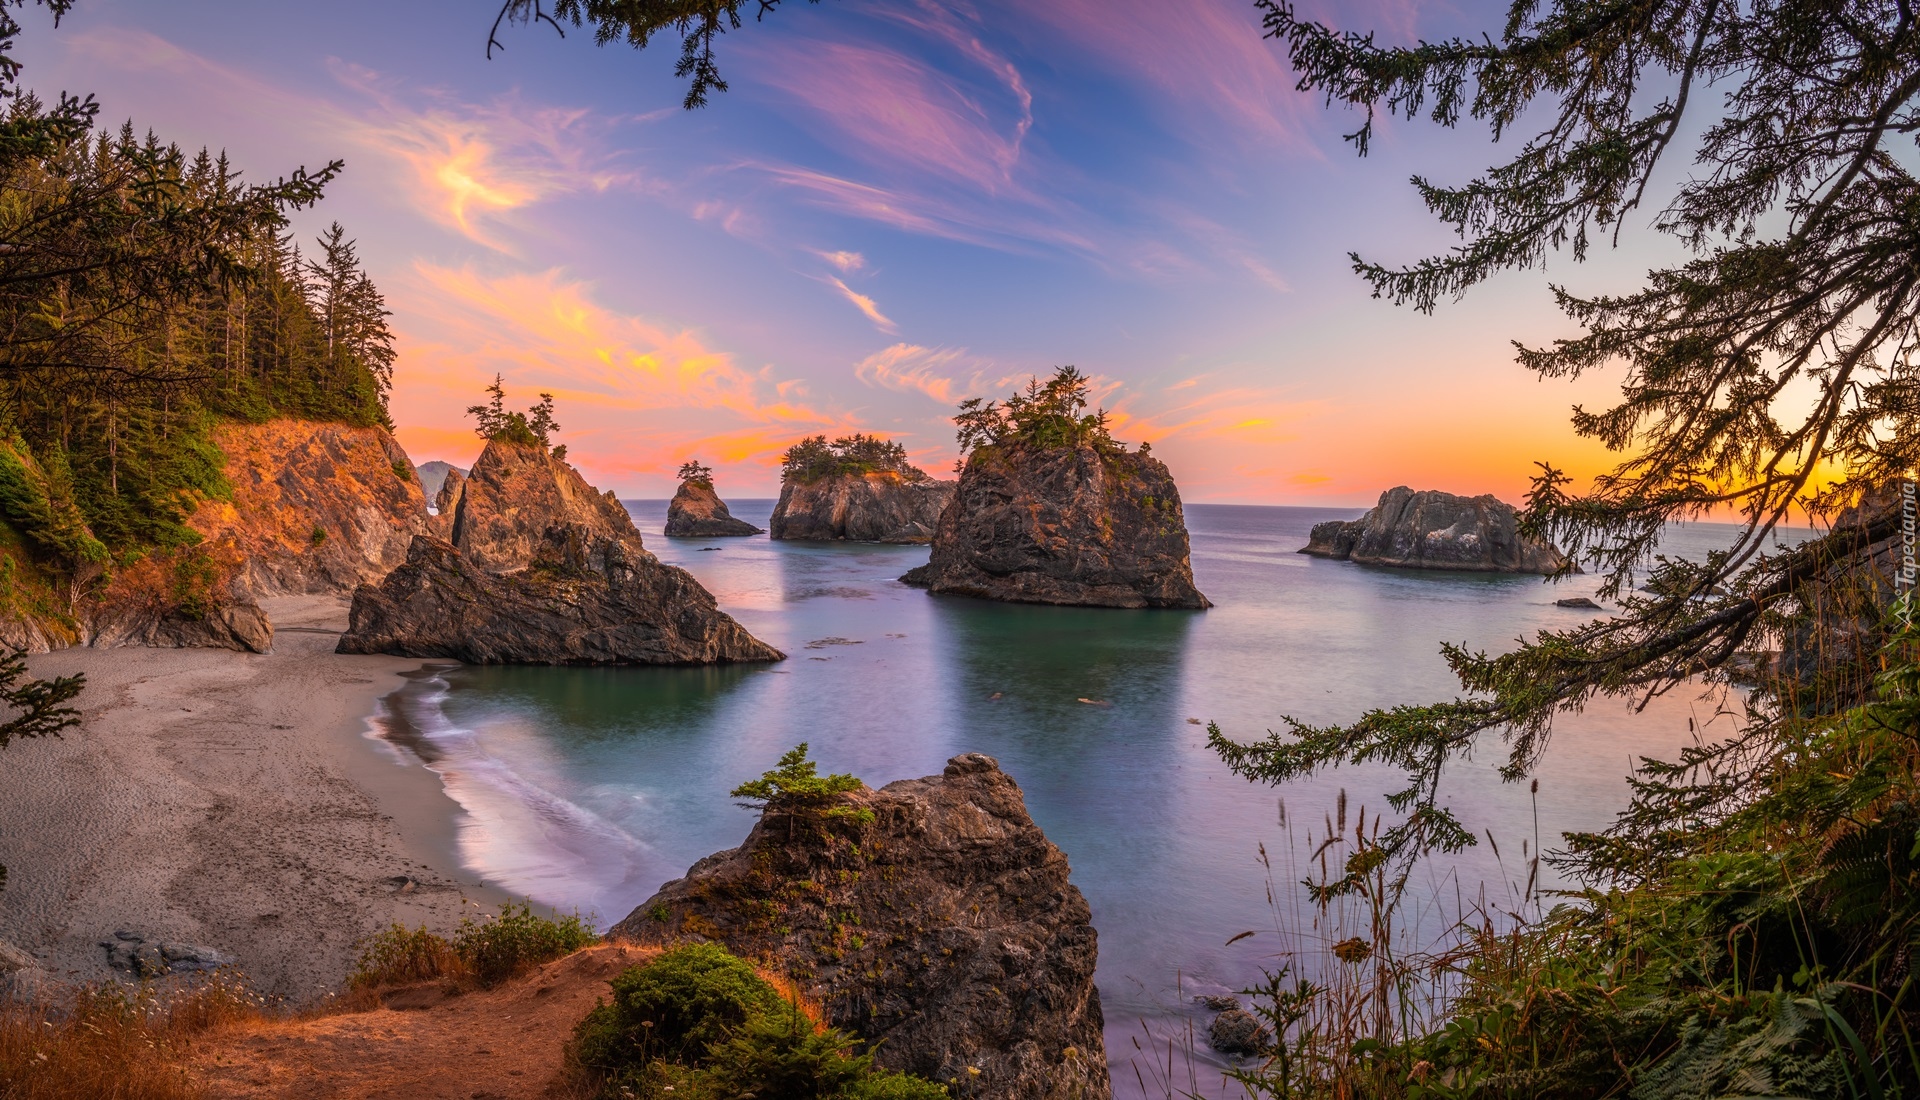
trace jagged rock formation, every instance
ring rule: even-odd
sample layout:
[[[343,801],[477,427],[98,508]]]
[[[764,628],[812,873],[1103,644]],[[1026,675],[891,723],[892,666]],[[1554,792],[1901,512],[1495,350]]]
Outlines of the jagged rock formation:
[[[628,542],[631,550],[643,554],[641,538],[629,514],[612,493],[598,494],[573,467],[541,445],[491,440],[464,479],[443,486],[440,511],[446,537],[475,568],[501,573],[529,566],[551,526],[579,528],[599,539],[610,538]]]
[[[451,658],[474,664],[618,665],[623,664],[683,665],[781,660],[785,655],[752,637],[741,625],[718,609],[713,598],[687,571],[664,564],[632,542],[585,526],[551,526],[527,568],[502,575],[479,568],[451,544],[429,535],[416,536],[407,561],[377,586],[365,585],[355,593],[348,632],[341,637],[336,652]]]
[[[437,500],[450,476],[464,477],[466,471],[442,460],[432,460],[418,465],[416,471],[424,493],[429,500]]]
[[[450,531],[454,507],[459,500],[464,489],[466,475],[464,471],[450,467],[440,480],[440,484],[434,495],[433,509],[436,517],[444,517]]]
[[[728,507],[718,496],[710,481],[698,479],[683,480],[669,506],[664,533],[672,537],[723,537],[748,536],[762,533],[762,529],[732,516]]]
[[[247,596],[352,592],[359,584],[376,581],[404,560],[412,537],[427,530],[426,498],[405,451],[383,428],[283,419],[259,424],[228,423],[213,430],[213,439],[227,458],[224,472],[232,488],[231,499],[203,501],[188,523],[205,537],[201,552],[236,563],[236,588]]]
[[[771,539],[921,543],[930,541],[940,516],[953,495],[957,483],[889,471],[831,475],[812,480],[786,479],[770,522]]]
[[[1357,521],[1331,521],[1313,526],[1308,544],[1300,553],[1366,564],[1434,570],[1550,574],[1559,572],[1567,563],[1563,554],[1552,545],[1519,534],[1515,509],[1490,495],[1468,498],[1437,491],[1415,491],[1403,485],[1384,492],[1375,508]]]
[[[741,847],[704,858],[611,929],[610,937],[661,943],[696,935],[719,941],[740,956],[771,958],[823,1004],[829,1021],[874,1042],[880,1065],[946,1083],[956,1096],[1017,1100],[1097,1100],[1111,1096],[1099,997],[1093,981],[1098,946],[1087,903],[1070,881],[1067,859],[1031,821],[1018,787],[989,756],[968,753],[950,761],[943,774],[849,794],[843,816],[768,810]]]
[[[954,501],[940,517],[928,565],[909,572],[902,580],[941,593],[1017,602],[1128,608],[1205,608],[1212,605],[1195,587],[1181,499],[1167,466],[1148,455],[1084,441],[1072,446],[1046,447],[1017,442],[975,449],[963,471]]]

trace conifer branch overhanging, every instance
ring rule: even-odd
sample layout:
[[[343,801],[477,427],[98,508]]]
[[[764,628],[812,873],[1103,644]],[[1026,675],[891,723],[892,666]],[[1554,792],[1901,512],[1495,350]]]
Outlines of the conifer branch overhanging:
[[[1507,161],[1456,187],[1413,177],[1425,205],[1463,239],[1455,249],[1402,267],[1351,257],[1376,297],[1427,312],[1501,271],[1544,266],[1550,254],[1583,261],[1596,232],[1619,236],[1681,134],[1698,133],[1694,172],[1677,184],[1650,228],[1693,253],[1628,295],[1584,297],[1554,285],[1554,301],[1586,331],[1541,349],[1516,345],[1520,365],[1548,379],[1625,366],[1620,403],[1605,410],[1574,409],[1573,427],[1623,457],[1583,493],[1544,463],[1523,518],[1527,533],[1559,540],[1572,557],[1603,574],[1603,596],[1622,600],[1620,616],[1592,626],[1544,633],[1499,657],[1448,645],[1443,652],[1469,696],[1446,704],[1371,712],[1350,727],[1289,726],[1290,734],[1242,745],[1216,733],[1214,745],[1239,773],[1273,782],[1344,762],[1393,762],[1411,775],[1394,805],[1409,816],[1391,840],[1407,851],[1473,843],[1436,799],[1440,772],[1487,731],[1504,732],[1509,779],[1528,773],[1548,741],[1554,716],[1607,694],[1644,700],[1727,663],[1771,620],[1794,611],[1802,589],[1891,532],[1870,518],[1785,555],[1767,555],[1767,538],[1796,507],[1823,515],[1920,463],[1920,380],[1911,363],[1920,337],[1920,188],[1908,168],[1917,158],[1888,144],[1920,132],[1920,33],[1909,5],[1898,0],[1780,0],[1744,5],[1715,0],[1518,0],[1500,36],[1381,48],[1371,35],[1338,31],[1299,16],[1287,0],[1258,0],[1267,34],[1284,45],[1302,89],[1363,114],[1348,140],[1364,156],[1379,112],[1456,127],[1465,117],[1485,123],[1496,140],[1541,112],[1542,127]],[[1695,565],[1655,557],[1664,525],[1734,508],[1744,521],[1728,548]],[[1821,471],[1837,468],[1848,480],[1826,486]]]

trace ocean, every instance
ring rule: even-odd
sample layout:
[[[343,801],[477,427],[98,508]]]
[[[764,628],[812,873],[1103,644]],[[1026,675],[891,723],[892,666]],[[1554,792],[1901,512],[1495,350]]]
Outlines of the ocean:
[[[1312,525],[1359,509],[1188,505],[1195,580],[1216,606],[1205,612],[1062,609],[929,596],[895,579],[928,558],[926,547],[664,538],[665,501],[628,502],[651,551],[691,571],[753,634],[790,654],[779,665],[696,669],[435,668],[387,702],[462,808],[461,856],[485,880],[541,905],[589,914],[604,928],[704,855],[739,844],[754,820],[727,792],[803,741],[825,770],[853,773],[872,785],[939,772],[951,755],[990,753],[1021,786],[1034,819],[1067,855],[1099,932],[1099,981],[1117,1096],[1165,1095],[1166,1044],[1176,1044],[1178,1085],[1225,1096],[1215,1056],[1187,1038],[1206,1021],[1192,997],[1243,989],[1283,961],[1310,968],[1336,930],[1316,928],[1297,884],[1344,798],[1349,815],[1382,813],[1393,772],[1349,767],[1277,790],[1232,776],[1206,744],[1207,721],[1238,740],[1262,737],[1286,716],[1311,724],[1351,721],[1370,708],[1453,699],[1459,690],[1438,652],[1444,641],[1496,652],[1521,637],[1594,614],[1555,606],[1555,599],[1595,593],[1598,580],[1434,573],[1366,567],[1298,555]],[[1495,736],[1447,774],[1445,796],[1483,843],[1421,869],[1401,934],[1417,947],[1476,902],[1499,908],[1524,895],[1529,857],[1565,831],[1602,828],[1626,800],[1625,777],[1639,756],[1670,756],[1689,739],[1730,734],[1740,700],[1683,689],[1636,707],[1606,699],[1558,723],[1535,789],[1498,778],[1504,751]],[[1690,557],[1726,543],[1735,528],[1705,522],[1671,530],[1666,549]],[[765,527],[773,501],[734,501],[734,514]]]

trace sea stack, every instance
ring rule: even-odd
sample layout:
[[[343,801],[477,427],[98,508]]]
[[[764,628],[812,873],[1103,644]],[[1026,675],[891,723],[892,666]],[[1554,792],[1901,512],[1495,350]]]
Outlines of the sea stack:
[[[377,586],[363,586],[354,596],[348,632],[341,637],[336,652],[450,658],[473,664],[611,665],[693,665],[777,661],[785,655],[757,639],[717,607],[713,597],[687,571],[664,564],[626,539],[610,538],[582,527],[549,526],[528,568],[504,574],[475,569],[453,545],[429,535],[415,538],[407,561]]]
[[[703,935],[742,957],[769,959],[822,1005],[829,1023],[867,1039],[879,1065],[947,1084],[956,1096],[1103,1100],[1111,1096],[1099,995],[1093,983],[1098,943],[1087,901],[1070,881],[1067,857],[1032,823],[1018,785],[987,755],[953,757],[942,774],[844,794],[833,807],[769,807],[741,846],[701,860],[609,930],[612,938],[663,944]]]
[[[1565,569],[1568,559],[1551,544],[1519,534],[1516,509],[1490,495],[1467,498],[1437,491],[1415,491],[1402,485],[1382,493],[1377,505],[1357,521],[1329,521],[1312,527],[1309,543],[1299,553],[1365,564],[1434,570],[1553,575]]]
[[[450,478],[442,488],[439,505],[446,538],[473,566],[495,573],[522,569],[531,563],[550,526],[576,527],[599,538],[629,541],[634,550],[641,550],[641,538],[629,514],[612,493],[599,493],[558,453],[542,443],[492,439],[463,480]]]
[[[818,436],[791,447],[784,458],[782,492],[770,521],[771,539],[900,543],[930,542],[940,515],[954,495],[955,482],[934,479],[908,461],[904,448],[893,442],[857,434],[830,442]]]
[[[955,496],[937,524],[929,564],[909,572],[901,581],[939,593],[1017,602],[1116,608],[1204,609],[1212,605],[1194,584],[1181,497],[1169,470],[1144,447],[1132,452],[1107,434],[1102,415],[1083,415],[1085,379],[1068,367],[1044,387],[1008,403],[962,406],[962,442],[969,452]]]
[[[422,534],[412,541],[406,561],[377,585],[363,585],[355,592],[348,631],[339,641],[338,652],[447,657],[474,663],[559,664],[700,664],[780,660],[784,655],[749,635],[687,571],[660,562],[645,547],[631,517],[611,493],[599,494],[556,452],[542,444],[493,439],[463,482],[449,481],[440,494],[448,509],[435,519],[450,538]]]
[[[726,503],[719,498],[712,482],[712,470],[691,462],[682,468],[682,482],[669,505],[664,534],[671,537],[743,537],[762,533],[762,529],[732,516]]]

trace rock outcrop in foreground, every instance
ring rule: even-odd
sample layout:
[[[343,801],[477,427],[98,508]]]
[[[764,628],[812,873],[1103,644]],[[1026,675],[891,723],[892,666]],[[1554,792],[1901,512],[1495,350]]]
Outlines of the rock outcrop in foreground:
[[[664,533],[672,537],[725,537],[748,536],[762,533],[762,529],[732,516],[728,507],[718,496],[710,481],[698,479],[683,480],[669,506]]]
[[[631,550],[641,552],[640,536],[628,512],[611,492],[602,494],[593,489],[575,469],[543,445],[492,440],[463,479],[447,478],[440,497],[440,526],[444,536],[479,570],[506,572],[527,567],[544,542],[548,527],[558,526],[581,529],[597,539],[609,538],[629,542]]]
[[[946,1083],[956,1096],[1017,1100],[1103,1100],[1111,1095],[1099,998],[1093,979],[1098,948],[1087,902],[1070,882],[1067,860],[1030,819],[1019,788],[991,757],[971,753],[950,760],[943,774],[847,795],[847,816],[793,815],[769,809],[741,847],[705,858],[611,929],[612,938],[665,943],[695,935],[718,941],[739,956],[771,958],[823,1004],[829,1021],[873,1042],[880,1065]]]
[[[1309,543],[1300,553],[1366,564],[1437,570],[1545,574],[1558,573],[1566,564],[1566,557],[1552,545],[1519,534],[1515,509],[1490,495],[1468,498],[1437,491],[1415,491],[1402,485],[1383,493],[1377,506],[1359,520],[1325,522],[1312,527]]]
[[[1194,584],[1181,499],[1168,468],[1152,456],[1082,441],[1072,446],[1044,447],[1017,441],[978,449],[970,455],[953,502],[940,517],[929,562],[900,579],[934,592],[1017,602],[1127,608],[1206,608],[1212,605]]]
[[[429,535],[416,537],[407,560],[378,586],[364,586],[355,593],[348,632],[341,637],[336,652],[450,658],[476,664],[610,665],[627,664],[687,665],[781,660],[785,655],[754,638],[739,623],[718,609],[712,596],[687,571],[662,563],[636,545],[582,526],[551,526],[528,568],[501,575],[478,568],[451,544]]]
[[[915,479],[891,470],[862,473],[836,474],[808,481],[789,479],[783,482],[780,498],[769,522],[771,539],[900,543],[930,542],[939,518],[954,494],[955,482],[929,478]]]

